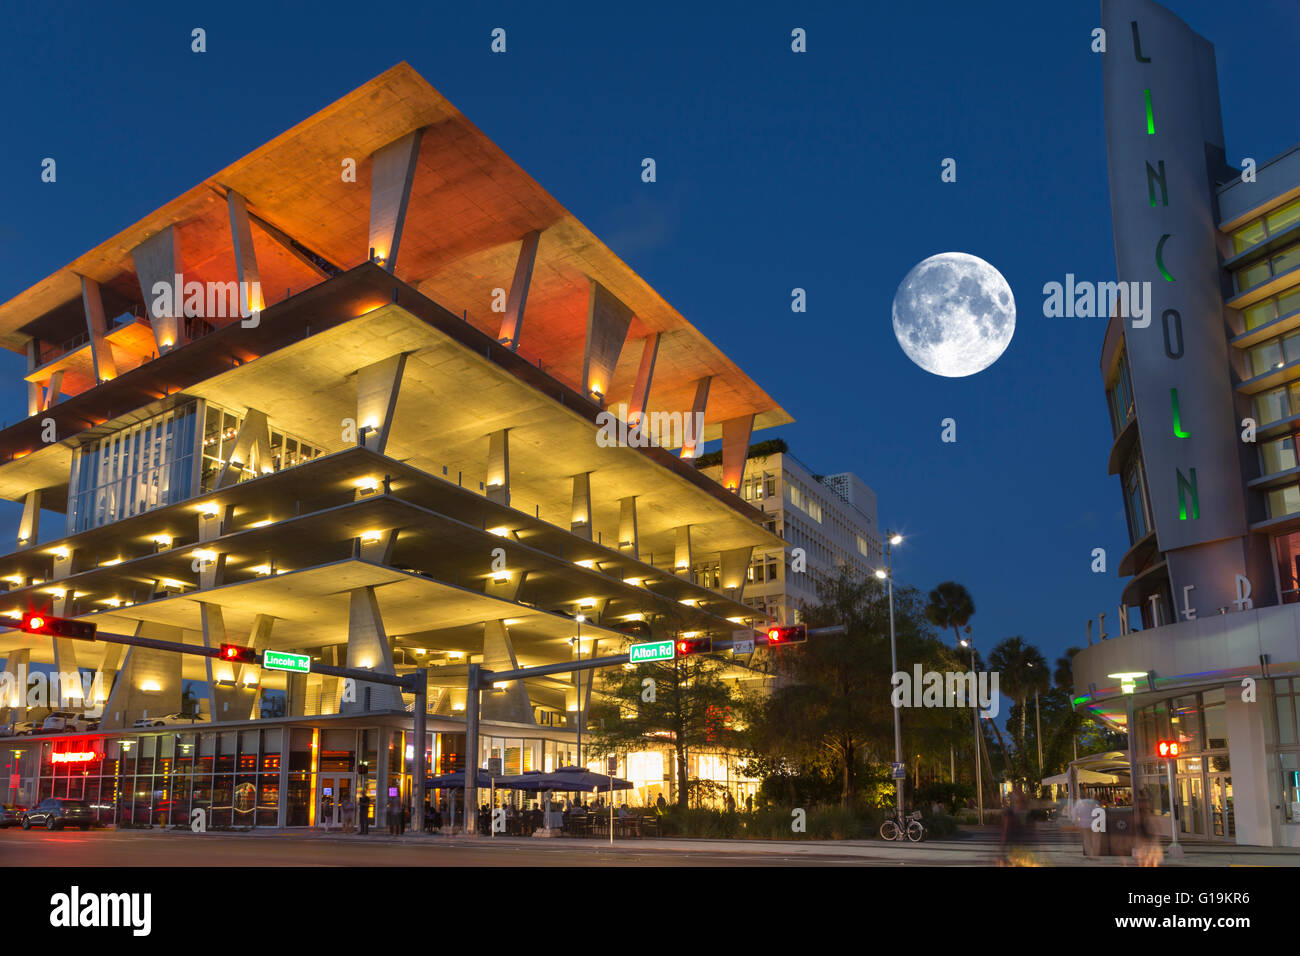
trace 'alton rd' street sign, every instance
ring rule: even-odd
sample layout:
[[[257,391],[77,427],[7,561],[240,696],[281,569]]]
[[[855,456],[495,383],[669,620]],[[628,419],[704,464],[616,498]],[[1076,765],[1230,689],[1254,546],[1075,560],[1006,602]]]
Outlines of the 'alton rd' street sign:
[[[673,640],[664,640],[655,642],[631,645],[629,655],[629,663],[673,660],[675,655],[675,645]]]
[[[283,652],[271,650],[265,650],[263,656],[262,666],[269,669],[301,673],[310,673],[310,659],[308,655]]]

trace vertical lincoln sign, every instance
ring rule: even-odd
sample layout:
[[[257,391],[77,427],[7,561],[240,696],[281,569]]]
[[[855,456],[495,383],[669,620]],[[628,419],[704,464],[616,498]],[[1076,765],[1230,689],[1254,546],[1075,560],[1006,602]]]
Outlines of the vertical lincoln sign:
[[[1246,515],[1217,240],[1216,183],[1227,179],[1213,46],[1166,9],[1148,0],[1102,0],[1102,24],[1109,40],[1103,63],[1107,149],[1118,280],[1151,282],[1153,302],[1146,321],[1122,320],[1140,436],[1140,448],[1159,547],[1168,561],[1169,590],[1160,587],[1156,625],[1196,616],[1184,596],[1207,610],[1230,604],[1238,595],[1236,580],[1246,559]]]

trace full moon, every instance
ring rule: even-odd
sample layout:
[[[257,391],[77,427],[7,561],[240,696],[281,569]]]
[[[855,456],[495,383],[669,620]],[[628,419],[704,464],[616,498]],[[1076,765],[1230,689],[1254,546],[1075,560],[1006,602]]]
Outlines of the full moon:
[[[894,333],[905,354],[920,368],[945,378],[970,376],[992,365],[1008,347],[1015,329],[1015,302],[1009,285],[996,268],[978,257],[956,251],[927,257],[907,273],[894,296],[892,312]]]

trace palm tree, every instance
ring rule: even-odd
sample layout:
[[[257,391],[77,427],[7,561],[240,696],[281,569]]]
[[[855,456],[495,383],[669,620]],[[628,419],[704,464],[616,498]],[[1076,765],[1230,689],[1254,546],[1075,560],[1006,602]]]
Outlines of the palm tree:
[[[1028,699],[1036,693],[1040,693],[1050,689],[1050,679],[1046,660],[1036,647],[1025,643],[1021,636],[1008,637],[994,647],[990,654],[989,664],[1000,676],[1000,690],[1019,704],[1019,731],[1017,735],[1018,748],[1023,762],[1025,757],[1025,743]]]
[[[966,625],[975,612],[975,607],[972,597],[964,586],[951,581],[941,583],[929,593],[925,614],[928,620],[938,627],[945,629],[952,628],[960,644],[960,628]]]

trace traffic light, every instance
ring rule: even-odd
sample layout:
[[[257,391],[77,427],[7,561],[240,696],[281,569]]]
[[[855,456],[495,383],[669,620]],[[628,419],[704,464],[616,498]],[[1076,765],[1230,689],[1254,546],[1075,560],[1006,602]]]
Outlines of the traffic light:
[[[1173,758],[1179,756],[1180,748],[1179,742],[1168,740],[1159,740],[1157,743],[1157,752],[1159,757],[1164,758]]]
[[[709,635],[700,637],[679,638],[676,643],[676,651],[680,656],[699,653],[707,653],[712,651],[712,639]]]
[[[222,661],[258,664],[258,653],[254,648],[224,643],[219,648],[219,657]]]
[[[23,613],[19,629],[27,633],[58,637],[72,638],[84,640],[95,640],[96,624],[58,617],[36,612]]]
[[[788,626],[772,626],[767,629],[768,646],[801,643],[807,642],[807,626],[803,624]]]

